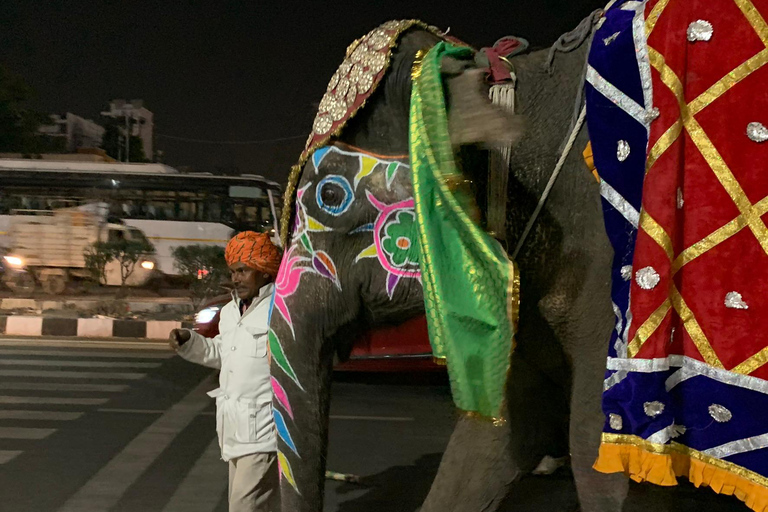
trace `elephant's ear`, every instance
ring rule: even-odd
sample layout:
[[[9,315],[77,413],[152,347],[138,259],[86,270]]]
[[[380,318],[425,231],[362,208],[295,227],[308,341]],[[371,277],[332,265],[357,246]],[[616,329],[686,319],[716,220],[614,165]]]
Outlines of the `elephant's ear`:
[[[489,97],[489,87],[484,79],[486,70],[478,69],[472,60],[457,60],[447,56],[441,64],[441,70],[445,78],[449,127],[452,143],[456,146],[471,144],[494,145],[512,143],[523,134],[523,122],[521,117],[508,113],[493,105]]]

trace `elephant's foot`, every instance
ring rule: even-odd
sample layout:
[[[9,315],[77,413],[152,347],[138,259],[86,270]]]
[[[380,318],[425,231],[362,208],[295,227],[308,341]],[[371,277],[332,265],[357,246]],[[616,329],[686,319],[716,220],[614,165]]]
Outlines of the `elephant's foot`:
[[[497,510],[506,495],[510,485],[521,473],[510,455],[509,441],[511,432],[507,426],[498,427],[486,421],[463,417],[458,422],[443,456],[438,473],[420,512],[491,512]]]
[[[532,473],[536,475],[549,475],[553,474],[556,470],[568,463],[569,457],[562,457],[556,458],[546,455],[542,459]]]

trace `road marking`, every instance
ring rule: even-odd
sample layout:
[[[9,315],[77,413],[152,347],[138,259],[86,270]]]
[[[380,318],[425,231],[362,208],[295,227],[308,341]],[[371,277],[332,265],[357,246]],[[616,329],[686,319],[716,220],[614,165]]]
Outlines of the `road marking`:
[[[136,414],[161,414],[165,412],[165,410],[159,409],[134,409],[112,408],[99,408],[95,410],[98,412],[113,413]],[[197,414],[203,416],[215,416],[215,411],[204,411]]]
[[[45,438],[57,430],[56,429],[44,428],[0,427],[0,439],[33,439],[37,440]]]
[[[160,367],[162,363],[134,362],[125,362],[121,361],[117,362],[111,361],[107,362],[95,361],[66,361],[54,360],[32,359],[6,359],[0,361],[0,365],[5,366],[50,366],[63,367],[110,368],[135,368],[148,369]]]
[[[160,352],[146,352],[142,353],[120,352],[113,350],[94,351],[73,348],[69,350],[55,350],[57,349],[45,350],[11,349],[0,349],[0,355],[5,356],[12,356],[16,355],[23,356],[56,356],[77,357],[110,358],[160,359],[166,359],[174,357],[175,353],[168,351],[168,353]]]
[[[415,421],[415,419],[411,417],[396,417],[374,416],[363,416],[341,415],[330,415],[330,419],[339,420],[351,420],[374,421],[383,421],[404,422]]]
[[[164,410],[135,409],[106,408],[100,408],[95,411],[99,412],[114,413],[139,414],[161,414],[165,412]]]
[[[42,370],[38,371],[18,370],[0,370],[0,377],[30,377],[53,378],[71,378],[110,379],[137,380],[147,376],[143,373],[98,372],[59,371],[54,371]]]
[[[0,410],[0,419],[36,420],[53,421],[64,421],[75,420],[81,417],[85,413],[81,412],[42,411],[18,410]]]
[[[210,398],[204,393],[216,386],[216,373],[212,373],[179,402],[174,405],[135,438],[118,454],[103,467],[60,508],[58,512],[101,512],[112,508],[126,491],[162,453],[181,431],[186,428],[201,411],[210,405]]]
[[[0,465],[6,463],[10,461],[22,453],[22,451],[12,450],[0,450]]]
[[[415,421],[415,418],[409,417],[396,417],[374,416],[363,416],[341,415],[330,415],[330,419],[337,420],[370,421],[379,421],[406,422]],[[111,408],[98,408],[96,412],[135,414],[161,414],[166,411],[159,409],[133,409]],[[215,411],[204,411],[197,414],[204,416],[215,416]]]
[[[227,465],[222,462],[218,439],[214,439],[208,446],[205,451],[197,461],[174,493],[162,512],[211,512],[216,509],[221,498],[228,486]]]
[[[128,349],[151,350],[170,351],[167,342],[163,341],[122,341],[74,339],[70,338],[63,339],[43,338],[30,338],[4,337],[0,339],[0,346],[23,346],[28,347],[32,346],[47,347],[70,347],[75,348],[82,347],[102,349]]]
[[[89,384],[51,383],[42,383],[12,382],[0,382],[0,390],[46,391],[78,391],[101,392],[122,392],[128,389],[128,385],[102,384]]]
[[[105,403],[110,399],[104,398],[73,398],[51,397],[8,396],[0,396],[0,404],[37,404],[60,405],[100,405]]]

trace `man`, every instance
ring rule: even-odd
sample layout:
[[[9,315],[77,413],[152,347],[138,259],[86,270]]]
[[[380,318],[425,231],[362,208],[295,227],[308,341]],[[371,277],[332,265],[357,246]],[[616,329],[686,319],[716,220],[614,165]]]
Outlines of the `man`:
[[[271,411],[272,397],[267,353],[268,315],[276,277],[281,259],[280,252],[265,233],[242,232],[229,241],[224,254],[234,283],[233,300],[223,307],[220,314],[219,335],[211,339],[189,330],[179,329],[172,330],[170,345],[181,356],[190,361],[220,370],[220,387],[208,393],[216,399],[216,427],[223,460],[229,462],[229,512],[269,512],[277,510],[279,502],[279,489],[275,434]]]

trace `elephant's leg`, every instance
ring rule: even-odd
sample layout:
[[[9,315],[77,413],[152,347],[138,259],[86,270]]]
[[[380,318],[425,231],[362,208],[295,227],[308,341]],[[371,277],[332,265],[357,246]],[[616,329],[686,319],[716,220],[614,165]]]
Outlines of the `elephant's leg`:
[[[581,357],[577,357],[574,361],[573,382],[571,404],[570,439],[571,463],[578,494],[581,512],[618,512],[622,510],[622,506],[628,490],[628,478],[622,474],[605,474],[597,472],[592,467],[597,457],[604,420],[604,416],[601,409],[602,372],[605,356],[598,357],[600,362],[596,364],[595,357],[589,358],[589,351]]]
[[[491,512],[497,510],[505,500],[513,482],[523,475],[532,471],[545,455],[560,456],[565,454],[567,447],[565,427],[567,421],[564,413],[563,390],[528,361],[522,350],[514,354],[506,396],[508,413],[505,424],[497,427],[489,421],[464,416],[458,422],[442,460],[439,470],[421,512]]]
[[[491,422],[464,416],[459,419],[442,459],[438,473],[420,512],[487,512],[496,510],[506,495],[510,484],[519,476],[521,472],[509,455],[510,429],[506,426],[494,426]]]

